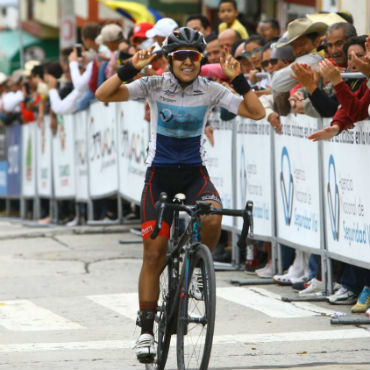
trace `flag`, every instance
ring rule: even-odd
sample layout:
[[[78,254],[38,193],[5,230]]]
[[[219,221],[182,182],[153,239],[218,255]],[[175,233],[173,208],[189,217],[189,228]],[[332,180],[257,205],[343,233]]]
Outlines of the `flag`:
[[[154,24],[163,17],[153,9],[142,4],[135,2],[128,1],[110,0],[98,0],[103,4],[118,12],[120,14],[135,23],[141,23],[146,22]]]

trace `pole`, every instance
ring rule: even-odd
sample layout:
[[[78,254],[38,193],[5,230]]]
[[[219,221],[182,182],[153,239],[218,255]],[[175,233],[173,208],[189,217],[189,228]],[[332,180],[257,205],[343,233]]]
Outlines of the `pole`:
[[[23,46],[22,27],[21,10],[21,6],[20,1],[22,0],[18,0],[17,2],[18,16],[18,25],[19,43],[19,48],[20,64],[20,68],[23,69],[24,67],[24,53]]]

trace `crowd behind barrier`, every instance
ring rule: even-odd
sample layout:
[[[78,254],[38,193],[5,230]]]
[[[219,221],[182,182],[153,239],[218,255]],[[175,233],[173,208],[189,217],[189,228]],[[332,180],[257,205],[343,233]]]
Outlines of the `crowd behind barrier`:
[[[274,242],[273,246],[283,244],[321,256],[325,262],[332,258],[370,269],[370,169],[366,161],[357,160],[370,157],[370,121],[358,123],[355,129],[342,134],[329,141],[313,143],[306,139],[313,131],[329,124],[330,120],[323,120],[301,115],[290,115],[283,118],[283,131],[281,135],[274,134],[267,120],[255,121],[239,117],[223,122],[215,112],[209,119],[214,128],[215,146],[206,141],[209,173],[220,193],[225,207],[243,208],[247,199],[254,201],[254,239]],[[48,116],[40,126],[35,122],[24,125],[16,124],[6,128],[7,157],[0,162],[0,192],[3,199],[18,199],[21,203],[30,198],[36,202],[43,197],[53,201],[67,199],[90,204],[92,199],[115,195],[139,204],[146,169],[145,164],[146,149],[149,136],[149,124],[144,119],[144,102],[130,102],[105,105],[99,102],[92,104],[89,110],[58,117],[58,128],[56,136],[52,136]],[[236,233],[240,232],[241,224],[233,219],[225,216],[222,227]],[[233,262],[237,263],[237,248],[234,244]],[[324,265],[323,279],[326,284],[327,269]],[[21,212],[21,217],[25,219],[25,212]]]

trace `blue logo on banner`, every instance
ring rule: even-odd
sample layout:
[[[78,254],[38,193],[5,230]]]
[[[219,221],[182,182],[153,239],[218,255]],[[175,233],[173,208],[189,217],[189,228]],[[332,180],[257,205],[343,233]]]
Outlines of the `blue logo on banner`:
[[[241,206],[244,207],[246,203],[246,199],[247,181],[247,177],[246,162],[244,146],[242,145],[241,149],[240,160],[240,175],[239,173],[240,179],[240,190],[241,202]]]
[[[9,127],[7,132],[8,138],[8,195],[17,196],[21,194],[21,125],[17,124],[14,124]]]
[[[292,216],[293,198],[294,185],[293,182],[293,177],[291,169],[291,165],[289,155],[286,147],[284,146],[282,150],[281,159],[280,183],[281,194],[283,206],[284,214],[285,221],[286,225],[290,225],[291,220]],[[284,162],[287,162],[289,176],[288,183],[288,193],[286,183],[284,177]]]
[[[339,240],[339,193],[338,186],[336,180],[336,170],[335,163],[333,155],[330,155],[329,159],[328,172],[327,194],[328,208],[329,217],[331,226],[332,234],[334,240]],[[332,180],[333,182],[333,188],[334,194],[332,194]]]
[[[8,166],[8,162],[6,161],[0,161],[0,195],[5,196],[7,195],[7,182]]]

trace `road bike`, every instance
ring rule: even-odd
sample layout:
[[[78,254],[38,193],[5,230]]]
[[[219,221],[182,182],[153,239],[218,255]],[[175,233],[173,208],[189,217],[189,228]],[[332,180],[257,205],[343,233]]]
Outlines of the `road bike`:
[[[239,248],[244,248],[249,230],[252,234],[253,226],[253,203],[248,201],[244,210],[213,208],[209,202],[199,201],[194,205],[184,205],[185,194],[177,194],[172,201],[168,202],[167,193],[161,193],[160,199],[157,203],[157,219],[155,228],[151,236],[154,240],[161,229],[164,212],[173,212],[173,219],[165,266],[163,268],[160,278],[160,292],[154,326],[154,337],[157,348],[155,362],[151,364],[146,364],[146,369],[161,370],[165,368],[172,335],[176,334],[177,340],[176,346],[177,358],[177,366],[179,370],[197,369],[202,370],[208,369],[211,352],[215,322],[216,292],[215,274],[213,260],[209,248],[200,242],[201,216],[214,214],[243,217],[243,226],[238,244]],[[188,216],[188,221],[186,226],[181,225],[180,212],[185,212]]]

